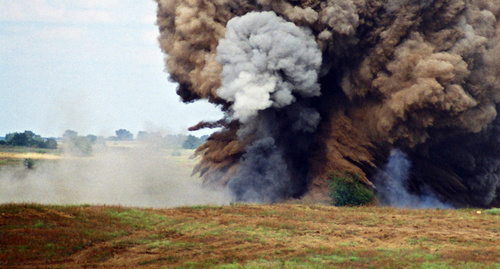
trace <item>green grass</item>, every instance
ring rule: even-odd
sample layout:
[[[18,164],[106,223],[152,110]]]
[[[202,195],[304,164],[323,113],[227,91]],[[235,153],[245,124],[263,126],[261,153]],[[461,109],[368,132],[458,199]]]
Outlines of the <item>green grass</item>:
[[[7,166],[18,165],[22,163],[22,160],[18,159],[0,159],[0,166]]]
[[[62,153],[60,149],[43,149],[31,147],[16,147],[4,145],[0,145],[0,152],[20,153],[39,153],[43,154],[47,153],[56,154]]]
[[[484,211],[486,214],[495,215],[500,215],[500,208],[491,208],[493,209],[488,209]]]
[[[106,211],[107,215],[112,218],[117,219],[120,223],[128,225],[134,227],[134,229],[145,229],[147,230],[155,228],[160,224],[160,226],[166,226],[172,223],[173,221],[163,216],[145,211],[146,210],[133,209],[117,208],[113,208]]]

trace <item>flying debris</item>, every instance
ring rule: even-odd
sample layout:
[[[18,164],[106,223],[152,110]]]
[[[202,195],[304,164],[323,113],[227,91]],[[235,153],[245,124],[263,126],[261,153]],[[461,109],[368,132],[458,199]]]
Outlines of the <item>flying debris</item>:
[[[222,109],[227,114],[221,122],[211,123],[202,122],[194,128],[218,126],[224,128],[211,136],[196,152],[203,157],[196,168],[207,184],[229,188],[236,200],[255,202],[273,202],[296,198],[320,201],[327,197],[329,173],[356,173],[362,183],[378,192],[381,202],[387,201],[388,186],[394,183],[386,171],[399,155],[409,162],[404,182],[409,204],[420,203],[418,197],[438,197],[443,204],[455,207],[472,206],[488,207],[500,205],[500,121],[497,114],[500,101],[500,0],[330,0],[326,1],[312,0],[158,0],[157,24],[160,31],[159,41],[163,52],[167,54],[166,67],[172,80],[179,83],[177,92],[185,103],[205,98]]]

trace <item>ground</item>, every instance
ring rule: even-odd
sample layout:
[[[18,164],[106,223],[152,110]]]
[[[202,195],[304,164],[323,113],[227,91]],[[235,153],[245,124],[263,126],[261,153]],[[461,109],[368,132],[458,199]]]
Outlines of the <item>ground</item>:
[[[96,206],[46,206],[34,204],[8,204],[0,206],[0,267],[7,268],[119,268],[141,267],[148,268],[322,268],[340,267],[365,268],[500,268],[500,213],[498,209],[482,210],[475,209],[445,210],[436,209],[416,210],[373,207],[341,208],[330,206],[291,204],[257,205],[197,206],[168,209],[154,209]]]

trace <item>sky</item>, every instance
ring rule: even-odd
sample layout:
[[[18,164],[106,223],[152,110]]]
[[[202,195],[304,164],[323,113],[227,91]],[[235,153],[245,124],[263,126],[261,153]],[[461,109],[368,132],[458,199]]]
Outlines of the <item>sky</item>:
[[[168,80],[169,76],[164,70],[164,55],[160,50],[157,39],[159,33],[156,24],[156,3],[152,0],[0,0],[0,136],[10,133],[30,130],[44,137],[59,137],[68,129],[76,131],[81,135],[113,136],[118,129],[126,129],[135,135],[140,131],[188,134],[187,128],[203,120],[219,120],[222,116],[220,109],[204,101],[187,104],[182,103],[175,92],[177,85]],[[191,133],[198,136],[210,133],[210,129]]]

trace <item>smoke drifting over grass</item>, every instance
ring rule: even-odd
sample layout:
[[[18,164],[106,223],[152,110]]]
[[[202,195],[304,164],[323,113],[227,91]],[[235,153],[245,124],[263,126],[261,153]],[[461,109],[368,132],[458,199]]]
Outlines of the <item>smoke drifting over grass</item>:
[[[328,188],[328,174],[338,172],[356,173],[366,186],[375,188],[372,181],[390,155],[391,149],[398,148],[405,152],[412,165],[407,180],[412,195],[422,195],[426,186],[452,206],[500,206],[500,154],[498,110],[500,102],[500,1],[431,0],[427,1],[359,0],[324,1],[314,0],[244,0],[238,1],[216,0],[199,1],[157,0],[161,47],[168,55],[166,65],[172,79],[180,84],[177,92],[186,103],[202,98],[221,106],[226,115],[227,124],[223,130],[211,136],[197,152],[203,157],[197,169],[207,182],[230,187],[238,199],[246,200],[245,191],[260,193],[261,201],[272,201],[305,195],[316,197]],[[279,159],[274,166],[259,159]],[[283,50],[293,44],[293,50]],[[270,194],[263,183],[268,183]]]
[[[190,176],[193,164],[187,160],[186,152],[181,156],[172,156],[168,151],[136,142],[134,147],[109,147],[94,151],[93,157],[78,157],[66,156],[58,161],[39,161],[33,170],[28,170],[22,167],[0,167],[0,203],[19,202],[29,202],[59,204],[99,204],[150,207],[169,207],[200,204],[224,204],[229,203],[229,195],[223,192],[211,190],[202,187],[200,182]]]

